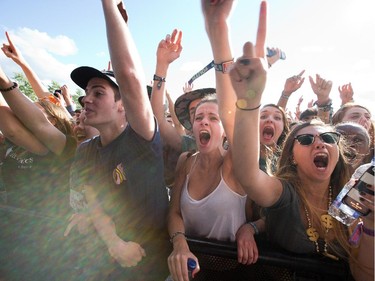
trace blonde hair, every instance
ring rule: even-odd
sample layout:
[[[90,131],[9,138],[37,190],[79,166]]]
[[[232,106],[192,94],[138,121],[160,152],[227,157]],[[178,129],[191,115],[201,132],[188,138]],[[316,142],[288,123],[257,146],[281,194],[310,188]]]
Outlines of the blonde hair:
[[[55,127],[60,130],[63,134],[67,135],[72,136],[74,135],[73,130],[73,126],[74,122],[73,119],[68,113],[61,105],[57,105],[53,103],[48,100],[43,99],[36,102],[41,106],[42,106],[46,113],[50,116],[54,118],[56,122]]]

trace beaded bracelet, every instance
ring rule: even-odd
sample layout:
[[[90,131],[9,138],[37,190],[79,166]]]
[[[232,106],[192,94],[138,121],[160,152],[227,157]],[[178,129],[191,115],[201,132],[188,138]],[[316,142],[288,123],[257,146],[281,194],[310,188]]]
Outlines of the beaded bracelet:
[[[184,232],[178,231],[174,233],[171,235],[169,242],[173,244],[173,241],[176,236],[181,235],[183,235],[186,239],[186,236]]]
[[[18,84],[15,82],[13,82],[13,85],[9,87],[4,89],[0,89],[1,92],[8,92],[18,87]]]

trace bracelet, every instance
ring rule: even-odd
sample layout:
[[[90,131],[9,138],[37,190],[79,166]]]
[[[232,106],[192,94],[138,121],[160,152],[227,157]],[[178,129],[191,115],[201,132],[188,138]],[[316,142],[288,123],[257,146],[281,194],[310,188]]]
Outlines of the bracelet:
[[[176,236],[181,235],[183,235],[186,239],[186,236],[184,232],[178,231],[174,233],[171,235],[169,242],[173,244],[173,241]]]
[[[157,86],[158,90],[159,88],[160,90],[162,82],[166,82],[165,77],[161,77],[155,74],[154,73],[153,79],[154,81],[158,81]]]
[[[247,224],[248,224],[254,229],[255,235],[258,235],[259,234],[259,230],[255,223],[253,222],[247,222]]]
[[[257,107],[251,108],[247,108],[239,105],[239,103],[244,103],[243,100],[237,100],[235,104],[237,109],[245,111],[253,111],[258,109],[262,106],[261,105],[260,103]]]
[[[231,67],[234,63],[234,59],[231,59],[231,60],[223,62],[218,64],[214,63],[214,67],[216,71],[219,71],[225,74],[226,73],[228,73],[230,71]]]
[[[368,235],[373,237],[375,236],[374,231],[374,229],[369,229],[364,226],[364,224],[362,224],[362,228],[363,232],[364,233]]]
[[[0,89],[1,92],[7,92],[12,90],[18,87],[18,84],[15,82],[13,82],[13,85],[9,87],[4,89]]]
[[[314,106],[315,104],[318,108],[318,110],[322,110],[323,112],[327,112],[331,110],[332,106],[332,100],[328,100],[330,101],[325,105],[320,105],[316,103],[318,102],[314,102]]]
[[[283,92],[281,95],[281,98],[288,99],[289,99],[289,96],[284,94]]]

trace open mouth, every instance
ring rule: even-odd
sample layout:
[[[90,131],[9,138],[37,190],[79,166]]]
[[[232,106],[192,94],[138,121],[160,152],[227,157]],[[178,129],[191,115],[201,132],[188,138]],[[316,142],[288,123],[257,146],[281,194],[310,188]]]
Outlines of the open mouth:
[[[274,129],[271,127],[265,127],[263,130],[263,138],[267,140],[271,140],[273,138],[274,134]]]
[[[355,148],[353,148],[351,147],[346,150],[344,154],[346,158],[350,161],[354,161],[357,157]]]
[[[199,135],[199,139],[202,145],[203,143],[204,145],[208,143],[210,139],[210,133],[207,131],[201,131]]]
[[[314,163],[317,168],[326,168],[328,165],[328,156],[325,154],[323,153],[319,153],[321,154],[316,154],[314,158]]]
[[[78,141],[81,141],[85,139],[86,137],[86,135],[81,133],[77,133],[79,134],[76,134],[76,137]]]

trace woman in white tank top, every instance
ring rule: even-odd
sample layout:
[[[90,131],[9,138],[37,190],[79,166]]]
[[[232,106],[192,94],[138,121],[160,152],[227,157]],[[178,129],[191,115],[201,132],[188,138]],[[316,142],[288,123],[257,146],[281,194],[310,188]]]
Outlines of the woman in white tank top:
[[[193,275],[199,271],[199,264],[197,259],[189,249],[185,235],[190,235],[237,242],[238,263],[247,264],[256,263],[258,256],[258,251],[253,235],[264,230],[264,220],[258,220],[250,224],[245,222],[254,220],[252,212],[251,203],[244,190],[235,177],[233,168],[232,155],[232,149],[234,129],[234,117],[236,96],[228,73],[233,62],[233,57],[229,41],[229,28],[228,19],[235,1],[215,1],[201,0],[201,5],[204,17],[207,34],[211,45],[215,67],[216,89],[218,102],[207,97],[203,99],[195,108],[194,117],[183,121],[191,123],[193,134],[195,138],[198,152],[194,154],[185,153],[180,156],[177,166],[174,186],[172,190],[168,222],[168,229],[174,249],[168,259],[168,264],[173,280],[188,280],[187,259],[191,258],[197,261],[198,267],[193,271]],[[165,53],[169,60],[174,57],[173,51],[180,42],[174,42],[173,33],[171,38],[167,38]],[[222,149],[227,138],[228,150]],[[263,30],[258,31],[263,39]]]
[[[253,218],[251,204],[241,186],[234,177],[232,166],[232,159],[230,145],[227,151],[222,147],[225,140],[225,132],[219,116],[216,95],[206,97],[197,105],[193,120],[192,128],[196,141],[198,152],[192,155],[188,152],[182,154],[177,165],[176,180],[171,195],[171,202],[168,221],[168,227],[173,247],[173,251],[168,259],[169,266],[172,276],[179,276],[178,269],[182,275],[188,258],[198,259],[190,251],[186,240],[186,236],[200,237],[232,242],[237,241],[238,249],[238,261],[244,264],[250,264],[256,262],[258,255],[258,251],[254,238],[254,234],[264,227],[262,219],[257,221],[255,226],[245,223]]]

